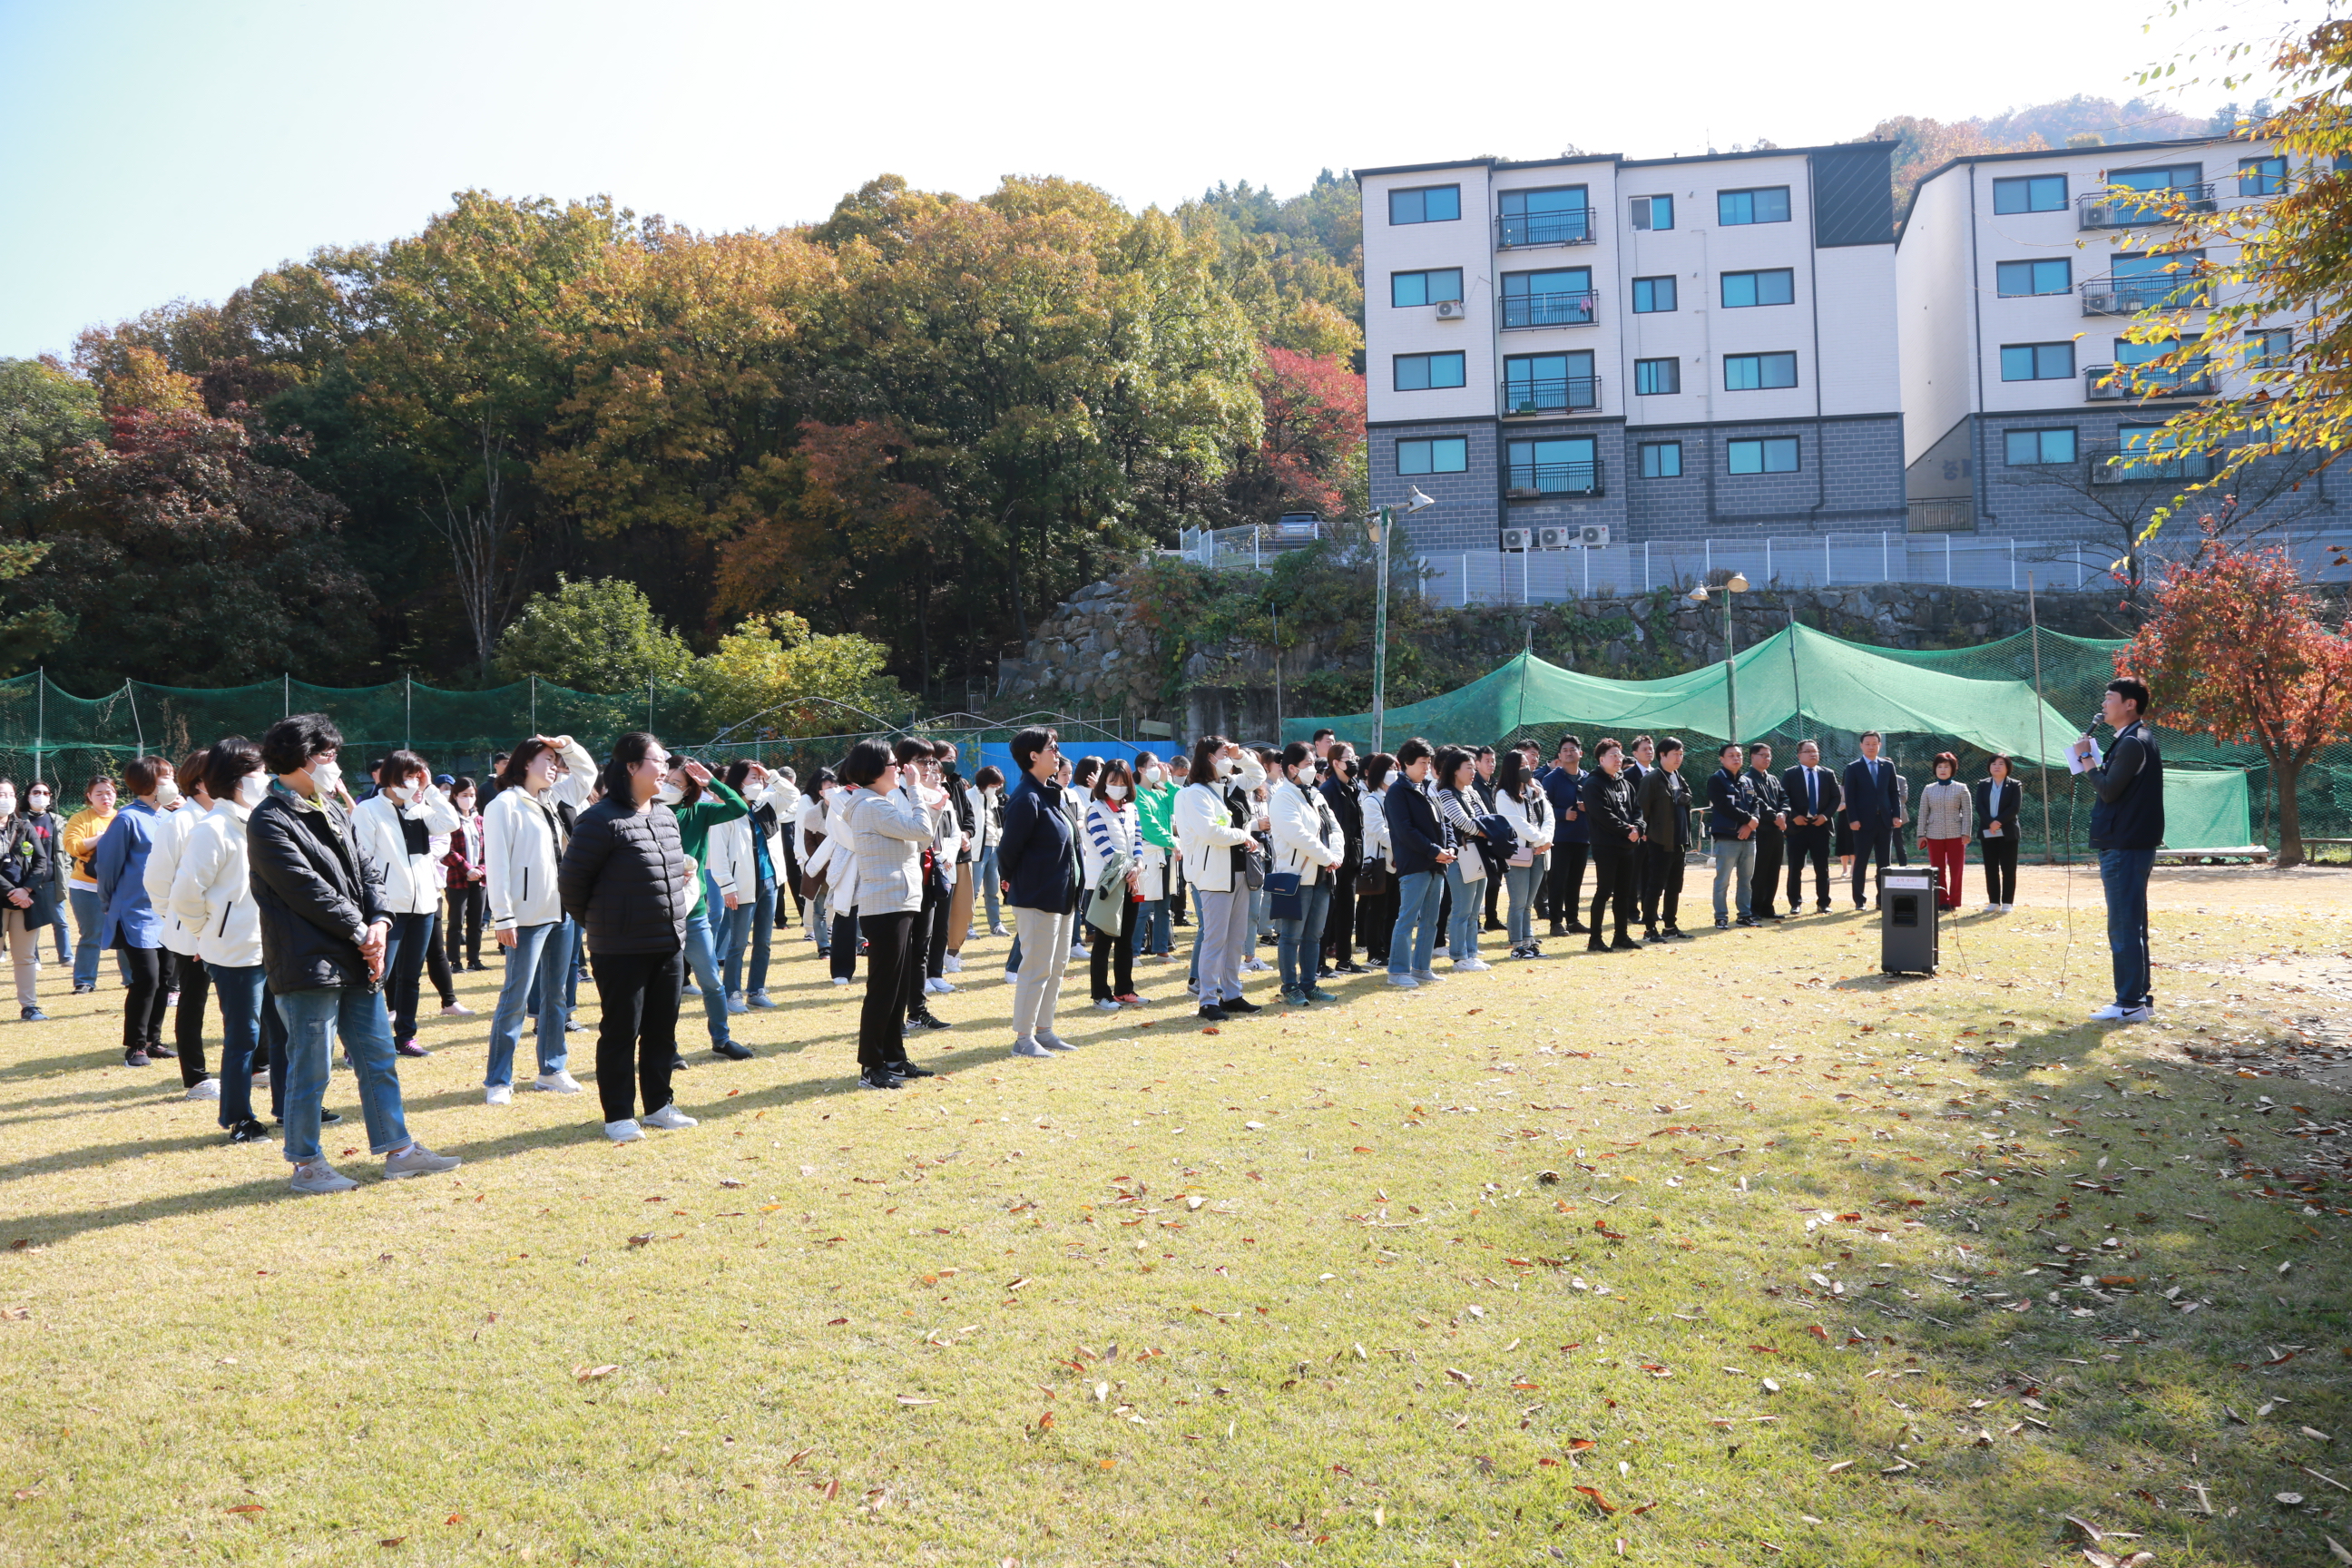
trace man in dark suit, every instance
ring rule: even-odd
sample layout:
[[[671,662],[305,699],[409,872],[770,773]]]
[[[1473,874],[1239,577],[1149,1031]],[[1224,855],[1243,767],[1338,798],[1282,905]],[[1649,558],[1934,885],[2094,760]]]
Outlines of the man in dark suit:
[[[1565,734],[1559,740],[1554,765],[1537,775],[1555,810],[1558,825],[1548,878],[1550,918],[1549,934],[1556,936],[1583,932],[1581,890],[1589,856],[1589,831],[1581,805],[1585,773],[1580,766],[1581,748],[1579,737]]]
[[[1784,773],[1781,786],[1790,815],[1785,847],[1788,877],[1787,894],[1791,913],[1801,912],[1803,870],[1809,858],[1813,865],[1818,910],[1826,913],[1830,910],[1829,870],[1835,818],[1841,805],[1842,793],[1835,774],[1819,765],[1819,746],[1808,739],[1798,749],[1800,765]]]
[[[1619,745],[1614,740],[1602,740],[1596,751],[1596,768],[1587,775],[1583,807],[1591,830],[1591,858],[1597,885],[1589,917],[1588,951],[1640,952],[1641,944],[1631,937],[1628,927],[1637,910],[1638,865],[1643,837],[1640,810]],[[1613,914],[1615,931],[1612,941],[1605,921]]]
[[[1890,866],[1893,833],[1901,814],[1894,766],[1880,756],[1884,738],[1874,731],[1861,736],[1862,756],[1848,764],[1844,774],[1843,799],[1854,851],[1852,889],[1856,910],[1868,907],[1864,892],[1869,868],[1874,857],[1881,875]]]
[[[1755,742],[1748,750],[1748,773],[1759,805],[1756,860],[1751,884],[1750,910],[1757,921],[1782,920],[1774,906],[1779,889],[1783,846],[1790,818],[1789,805],[1779,778],[1770,772],[1772,754],[1769,744]]]
[[[1656,761],[1644,776],[1639,799],[1644,831],[1647,868],[1643,898],[1643,941],[1654,943],[1689,937],[1678,926],[1678,903],[1682,890],[1689,834],[1690,788],[1679,772],[1685,750],[1681,740],[1670,736],[1658,747]]]
[[[1326,953],[1321,973],[1358,973],[1365,971],[1354,962],[1357,879],[1362,857],[1362,810],[1353,749],[1347,742],[1331,741],[1325,760],[1329,771],[1317,788],[1340,825],[1343,836],[1343,858],[1332,873],[1332,887],[1324,933]]]

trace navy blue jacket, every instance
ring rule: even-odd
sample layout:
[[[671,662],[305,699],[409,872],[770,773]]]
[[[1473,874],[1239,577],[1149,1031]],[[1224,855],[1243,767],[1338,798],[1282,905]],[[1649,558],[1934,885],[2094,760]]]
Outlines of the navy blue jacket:
[[[1847,822],[1859,822],[1864,834],[1887,830],[1901,813],[1893,761],[1883,756],[1875,762],[1876,782],[1871,776],[1873,764],[1866,759],[1858,758],[1848,764],[1843,776],[1843,814]]]
[[[2022,799],[2021,784],[2012,777],[1997,785],[1989,776],[1977,782],[1975,787],[1976,824],[1975,837],[1980,842],[1984,841],[1986,826],[1998,822],[2007,841],[2014,845],[2019,839],[2019,819]]]
[[[1718,766],[1707,782],[1709,834],[1717,839],[1738,839],[1741,829],[1759,821],[1759,805],[1749,776],[1744,772],[1735,774]]]
[[[2153,736],[2145,726],[2136,722],[2118,732],[2103,766],[2088,770],[2085,775],[2098,794],[2089,829],[2089,844],[2094,849],[2151,850],[2161,847],[2165,830],[2162,762]]]
[[[1555,809],[1558,819],[1555,844],[1590,843],[1589,823],[1581,809],[1586,772],[1580,769],[1573,773],[1553,766],[1540,770],[1537,778]]]
[[[1071,912],[1077,906],[1080,880],[1076,832],[1065,811],[1059,787],[1041,784],[1034,774],[1023,770],[1005,798],[998,861],[1000,879],[1010,885],[1009,902],[1017,909],[1034,909],[1055,914]]]
[[[1441,869],[1434,857],[1441,851],[1455,848],[1453,828],[1440,818],[1433,801],[1409,777],[1399,775],[1383,795],[1383,812],[1389,829],[1393,860],[1398,876],[1433,872]]]

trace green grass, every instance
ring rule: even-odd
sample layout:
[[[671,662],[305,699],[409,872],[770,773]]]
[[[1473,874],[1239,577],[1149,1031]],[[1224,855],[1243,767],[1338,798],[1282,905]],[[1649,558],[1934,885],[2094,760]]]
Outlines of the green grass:
[[[600,1138],[593,1095],[480,1105],[481,1018],[428,1029],[431,1059],[402,1065],[412,1128],[467,1164],[452,1177],[383,1184],[363,1151],[341,1162],[365,1186],[336,1199],[290,1196],[278,1149],[221,1144],[206,1107],[169,1099],[176,1074],[117,1065],[119,990],[50,1004],[60,1021],[0,1034],[0,1563],[2081,1563],[2071,1513],[2176,1567],[2330,1561],[2323,1535],[2352,1541],[2352,1485],[2342,1179],[2296,1186],[2347,1114],[2344,1095],[2188,1061],[2182,1044],[2263,1037],[2285,998],[2252,981],[2192,1011],[2207,976],[2164,976],[2165,1026],[2114,1033],[2079,1025],[2105,973],[2096,917],[2033,911],[1966,925],[1940,978],[1883,980],[1873,930],[1853,915],[1703,938],[1671,953],[1507,965],[1415,994],[1350,981],[1345,1004],[1199,1030],[1172,965],[1144,967],[1151,1025],[1065,1008],[1074,1058],[1007,1059],[1000,942],[981,942],[924,1058],[950,1075],[892,1095],[850,1091],[855,998],[826,984],[804,942],[782,940],[783,1010],[737,1020],[760,1058],[730,1067],[700,1053],[679,1094],[699,1128],[616,1149]],[[2167,962],[2347,946],[2335,896],[2312,911],[2158,916]],[[328,1135],[331,1157],[361,1142],[355,1116]]]

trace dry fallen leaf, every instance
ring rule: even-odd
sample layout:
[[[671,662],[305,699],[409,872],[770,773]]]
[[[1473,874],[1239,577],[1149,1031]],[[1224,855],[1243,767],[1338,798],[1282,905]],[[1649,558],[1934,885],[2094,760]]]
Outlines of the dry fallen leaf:
[[[226,1513],[247,1515],[258,1514],[266,1511],[264,1505],[255,1504],[232,1505],[225,1510]]]
[[[590,1366],[583,1364],[573,1368],[574,1380],[583,1383],[605,1378],[618,1370],[617,1365],[610,1363]]]

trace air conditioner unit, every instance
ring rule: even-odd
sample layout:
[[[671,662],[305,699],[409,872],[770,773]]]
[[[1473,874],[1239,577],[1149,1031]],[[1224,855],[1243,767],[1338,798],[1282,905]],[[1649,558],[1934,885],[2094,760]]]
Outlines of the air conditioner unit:
[[[1435,306],[1436,318],[1441,321],[1458,321],[1466,319],[1467,311],[1466,301],[1457,300],[1438,301]]]
[[[1578,537],[1576,542],[1580,547],[1594,548],[1606,546],[1610,540],[1610,529],[1605,525],[1588,524],[1580,526],[1577,531]]]
[[[1538,548],[1547,551],[1561,550],[1572,547],[1577,543],[1578,528],[1567,525],[1543,526],[1538,530]]]
[[[1501,531],[1501,549],[1507,552],[1524,552],[1532,548],[1531,530],[1526,528],[1508,528]]]
[[[2110,207],[2106,203],[2087,204],[2083,209],[2078,226],[2086,227],[2111,226]]]

